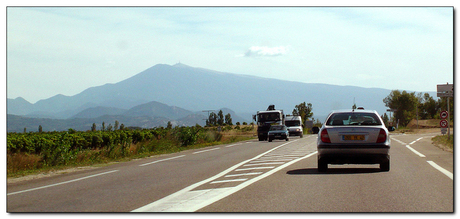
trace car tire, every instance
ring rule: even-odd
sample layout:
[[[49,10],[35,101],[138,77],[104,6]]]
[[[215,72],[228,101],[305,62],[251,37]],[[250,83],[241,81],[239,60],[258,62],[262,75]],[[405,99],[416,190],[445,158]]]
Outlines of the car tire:
[[[268,138],[270,139],[267,141],[272,142],[272,139]]]
[[[322,159],[318,159],[318,172],[326,172],[328,168],[328,163],[326,162]]]
[[[380,170],[383,171],[388,172],[390,169],[390,159],[385,160],[383,163],[380,163]]]

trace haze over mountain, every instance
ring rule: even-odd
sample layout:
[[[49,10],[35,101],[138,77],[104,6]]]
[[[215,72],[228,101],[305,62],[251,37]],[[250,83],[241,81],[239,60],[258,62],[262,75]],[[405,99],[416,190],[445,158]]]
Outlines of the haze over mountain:
[[[107,115],[113,116],[117,115],[131,117],[141,116],[146,117],[163,117],[170,120],[177,120],[195,114],[206,115],[202,110],[215,110],[226,108],[234,110],[235,114],[243,116],[242,120],[251,121],[251,115],[260,110],[265,110],[269,104],[275,104],[277,109],[282,109],[287,113],[291,113],[295,105],[303,102],[312,103],[315,118],[322,118],[334,109],[351,108],[355,99],[356,106],[363,106],[368,109],[375,109],[382,115],[386,109],[382,100],[390,94],[391,90],[378,88],[365,88],[353,86],[341,86],[324,84],[295,82],[297,78],[288,78],[284,80],[270,79],[238,74],[220,72],[201,68],[196,68],[179,63],[174,65],[158,64],[127,79],[114,84],[108,84],[89,88],[74,96],[57,95],[32,104],[19,97],[15,99],[7,99],[7,114],[29,117],[57,119],[95,118]]]

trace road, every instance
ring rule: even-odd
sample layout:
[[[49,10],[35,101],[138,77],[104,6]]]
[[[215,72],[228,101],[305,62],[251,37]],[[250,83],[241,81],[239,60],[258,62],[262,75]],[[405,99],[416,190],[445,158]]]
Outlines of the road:
[[[453,212],[453,154],[441,150],[431,144],[431,137],[436,134],[417,134],[391,135],[392,147],[390,151],[391,161],[391,168],[389,172],[380,172],[377,165],[329,165],[329,172],[319,173],[316,168],[316,135],[307,135],[302,138],[293,138],[289,141],[260,142],[256,140],[187,151],[173,154],[151,157],[89,170],[26,181],[7,184],[7,212],[14,212]]]

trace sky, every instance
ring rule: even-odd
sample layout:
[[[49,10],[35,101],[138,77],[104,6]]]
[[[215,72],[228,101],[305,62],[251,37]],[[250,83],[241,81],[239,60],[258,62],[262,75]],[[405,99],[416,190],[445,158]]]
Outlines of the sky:
[[[453,44],[454,7],[20,7],[6,7],[6,98],[21,97],[32,103],[60,94],[72,97],[88,88],[121,81],[133,76],[157,64],[173,65],[179,62],[191,66],[225,72],[309,83],[319,83],[423,92],[436,90],[436,84],[453,83]]]

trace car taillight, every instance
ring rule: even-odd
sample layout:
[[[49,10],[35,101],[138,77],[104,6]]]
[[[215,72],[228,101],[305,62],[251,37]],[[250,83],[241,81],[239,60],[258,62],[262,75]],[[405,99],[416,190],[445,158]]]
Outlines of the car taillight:
[[[386,140],[387,139],[387,135],[384,129],[380,129],[379,135],[378,136],[376,144],[377,143],[384,143]]]
[[[323,129],[321,132],[320,137],[321,137],[321,141],[325,143],[331,143],[331,141],[328,134],[327,129]]]

